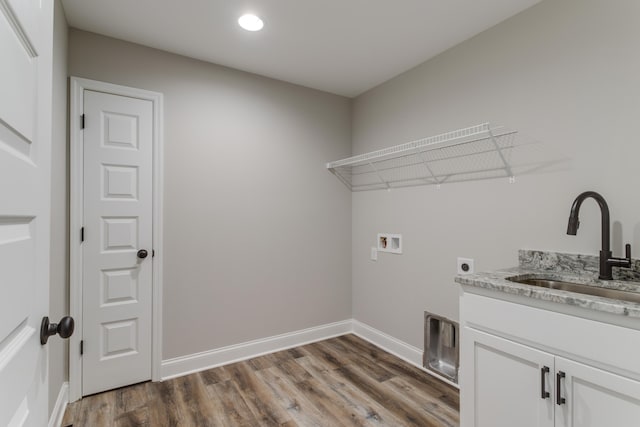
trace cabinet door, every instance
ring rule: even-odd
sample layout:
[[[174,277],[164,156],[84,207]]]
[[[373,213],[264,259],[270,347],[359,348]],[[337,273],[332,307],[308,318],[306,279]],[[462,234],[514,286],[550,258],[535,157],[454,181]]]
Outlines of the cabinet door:
[[[461,406],[461,427],[548,427],[554,426],[553,387],[554,357],[550,354],[501,338],[466,327],[462,331],[461,365],[460,372]]]
[[[563,404],[556,406],[556,427],[600,427],[604,426],[627,427],[638,427],[640,423],[640,382],[556,356],[556,374],[566,374],[561,380],[561,397],[565,399]]]

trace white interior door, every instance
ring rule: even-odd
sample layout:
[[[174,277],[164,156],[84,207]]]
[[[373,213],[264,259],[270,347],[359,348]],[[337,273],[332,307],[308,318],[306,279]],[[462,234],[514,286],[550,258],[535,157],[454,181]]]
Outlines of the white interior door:
[[[41,345],[39,336],[41,319],[47,315],[49,299],[50,157],[51,130],[52,74],[51,54],[52,48],[52,2],[33,0],[0,0],[0,278],[0,426],[43,426],[47,424],[47,349]]]
[[[152,257],[152,159],[153,105],[151,101],[93,91],[84,90],[84,174],[83,209],[84,213],[83,272],[83,325],[82,394],[87,395],[151,379]],[[148,251],[144,258],[142,251]]]

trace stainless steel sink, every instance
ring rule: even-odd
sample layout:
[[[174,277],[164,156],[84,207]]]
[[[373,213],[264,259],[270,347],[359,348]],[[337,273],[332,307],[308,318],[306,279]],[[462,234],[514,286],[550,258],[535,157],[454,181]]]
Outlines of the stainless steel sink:
[[[522,278],[514,277],[506,279],[515,282],[540,287],[596,296],[632,302],[636,303],[640,303],[640,293],[619,290],[599,287],[595,286],[540,278]]]

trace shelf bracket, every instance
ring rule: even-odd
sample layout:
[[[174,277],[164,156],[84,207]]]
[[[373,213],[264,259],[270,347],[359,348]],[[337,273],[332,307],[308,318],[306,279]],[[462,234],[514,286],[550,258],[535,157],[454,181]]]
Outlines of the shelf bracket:
[[[384,180],[378,170],[370,160],[368,163],[374,171],[378,177],[382,184],[383,183],[389,191],[390,187],[388,183]]]
[[[507,175],[510,179],[513,178],[513,174],[511,168],[509,164],[505,158],[501,148],[499,146],[493,133],[491,129],[488,129],[488,133],[493,144],[494,145],[496,150],[504,165],[504,168],[507,174]]]
[[[335,168],[330,168],[329,170],[344,184],[351,190],[352,190],[352,186],[351,185],[346,178],[341,175]]]
[[[421,160],[422,158],[423,163],[430,174],[435,183],[439,185],[440,183],[440,181],[436,176],[430,167],[429,168],[428,162],[424,155],[424,153],[425,152],[421,151],[419,153]]]

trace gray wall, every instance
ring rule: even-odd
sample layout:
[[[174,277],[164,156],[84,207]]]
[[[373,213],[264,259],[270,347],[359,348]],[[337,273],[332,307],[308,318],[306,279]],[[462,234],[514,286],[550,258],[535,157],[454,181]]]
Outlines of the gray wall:
[[[162,92],[165,98],[164,289],[164,359],[170,358],[351,318],[351,196],[324,167],[324,162],[350,155],[350,105],[348,99],[253,75],[77,30],[70,30],[69,75]]]
[[[353,194],[353,317],[417,347],[422,347],[422,317],[425,310],[458,319],[458,287],[453,283],[457,256],[474,257],[477,271],[517,265],[517,249],[526,248],[596,254],[600,246],[599,210],[591,200],[584,204],[579,232],[576,238],[565,234],[570,205],[575,196],[586,189],[603,193],[610,205],[614,232],[614,254],[622,255],[623,242],[631,242],[637,257],[640,252],[640,199],[637,188],[640,178],[637,123],[640,112],[640,25],[640,2],[629,0],[610,2],[591,0],[547,0],[404,74],[358,97],[353,103],[353,153],[356,154],[488,121],[520,130],[521,141],[540,141],[534,150],[520,157],[519,162],[534,156],[539,160],[571,159],[550,173],[540,172],[519,176],[512,186],[505,179],[443,185],[440,189],[425,187]],[[403,233],[405,255],[380,254],[377,263],[368,260],[377,232]]]
[[[456,256],[474,257],[477,271],[515,265],[519,247],[595,254],[599,246],[599,217],[594,203],[586,203],[578,237],[565,236],[566,220],[571,201],[579,192],[591,189],[601,192],[611,205],[615,251],[620,254],[625,241],[640,250],[639,200],[632,186],[640,177],[635,161],[640,153],[633,126],[640,111],[640,61],[636,55],[640,30],[635,21],[640,5],[633,0],[619,0],[614,8],[602,1],[546,1],[359,97],[352,101],[338,97],[76,30],[70,32],[69,74],[165,93],[165,270],[164,359],[339,320],[352,316],[414,346],[422,347],[422,311],[427,310],[457,319],[458,287],[453,283]],[[521,140],[541,142],[533,151],[521,151],[515,159],[569,160],[554,168],[517,176],[516,184],[508,184],[506,179],[353,194],[353,198],[322,166],[325,161],[350,155],[350,140],[355,154],[486,121],[518,129]],[[380,254],[377,263],[368,260],[377,232],[404,233],[404,255]]]
[[[67,25],[61,2],[57,0],[54,4],[53,72],[53,118],[51,188],[51,224],[50,291],[50,307],[49,316],[54,323],[69,313],[68,268],[69,255],[68,234],[68,214],[69,210],[67,161],[68,157],[67,128],[67,54],[68,34]],[[55,338],[50,340],[47,346],[49,350],[49,413],[51,413],[63,382],[68,381],[68,341]]]

